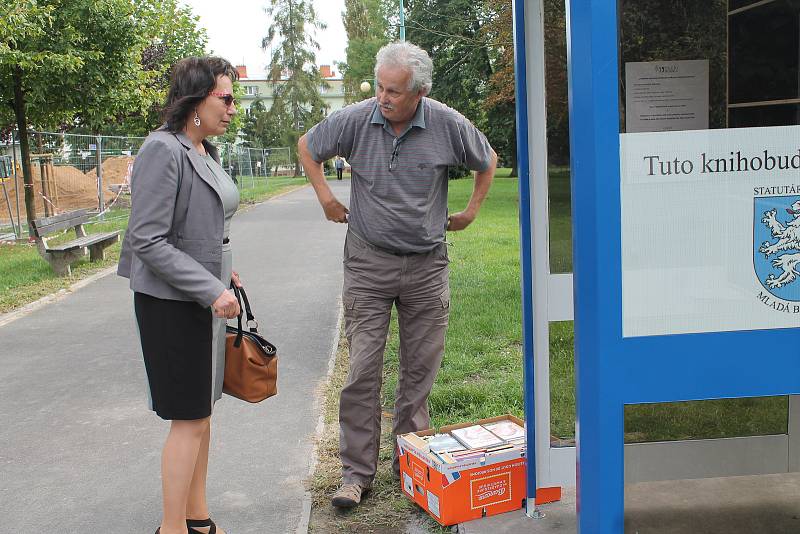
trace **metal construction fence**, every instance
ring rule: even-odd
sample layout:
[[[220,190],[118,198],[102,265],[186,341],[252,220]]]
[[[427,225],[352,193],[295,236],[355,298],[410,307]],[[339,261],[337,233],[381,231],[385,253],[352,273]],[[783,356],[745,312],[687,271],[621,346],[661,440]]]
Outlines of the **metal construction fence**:
[[[83,208],[94,209],[101,215],[113,206],[129,206],[129,182],[134,160],[145,138],[141,137],[100,136],[62,133],[30,132],[29,138],[36,216],[43,217]],[[263,188],[270,177],[293,175],[294,169],[288,147],[272,148],[251,148],[240,145],[226,143],[218,144],[222,165],[237,182],[240,190]],[[0,235],[11,234],[19,238],[28,234],[22,223],[25,218],[24,189],[19,142],[16,133],[12,133],[11,142],[0,145]]]

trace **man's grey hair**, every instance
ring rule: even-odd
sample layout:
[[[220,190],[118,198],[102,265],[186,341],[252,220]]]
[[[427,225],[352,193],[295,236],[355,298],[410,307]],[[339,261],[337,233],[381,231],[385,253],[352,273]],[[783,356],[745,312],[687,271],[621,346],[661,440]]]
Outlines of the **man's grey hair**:
[[[425,96],[429,94],[432,87],[432,79],[433,63],[427,52],[423,49],[406,41],[397,41],[383,46],[376,55],[375,76],[377,80],[378,71],[382,66],[404,68],[410,72],[411,76],[408,89],[415,93],[421,90]]]

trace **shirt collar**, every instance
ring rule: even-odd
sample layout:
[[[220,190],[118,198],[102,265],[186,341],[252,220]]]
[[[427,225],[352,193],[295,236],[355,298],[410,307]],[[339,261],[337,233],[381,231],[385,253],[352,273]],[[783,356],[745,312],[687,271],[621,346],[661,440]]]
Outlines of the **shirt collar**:
[[[418,104],[415,114],[412,119],[409,126],[412,127],[418,127],[426,130],[426,125],[424,113],[424,105],[425,97],[423,97]],[[376,102],[371,119],[371,124],[376,124],[383,125],[386,129],[388,125],[380,110],[380,108]]]

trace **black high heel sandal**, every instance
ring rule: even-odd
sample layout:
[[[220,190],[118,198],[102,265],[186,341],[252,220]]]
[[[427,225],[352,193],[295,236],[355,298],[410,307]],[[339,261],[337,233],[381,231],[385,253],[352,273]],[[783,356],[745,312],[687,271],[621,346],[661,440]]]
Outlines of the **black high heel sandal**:
[[[216,534],[216,526],[214,522],[209,518],[203,520],[187,519],[186,521],[189,532],[189,534],[206,534],[202,532],[197,530],[191,527],[210,527],[210,528],[207,534]]]

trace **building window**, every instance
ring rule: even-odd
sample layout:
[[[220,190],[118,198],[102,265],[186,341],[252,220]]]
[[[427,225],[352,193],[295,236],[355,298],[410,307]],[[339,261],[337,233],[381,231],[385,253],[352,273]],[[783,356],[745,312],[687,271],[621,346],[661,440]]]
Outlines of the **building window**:
[[[251,96],[258,95],[259,93],[259,87],[257,86],[251,86],[249,85],[244,87],[247,95]]]

